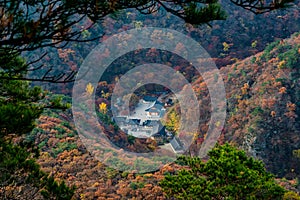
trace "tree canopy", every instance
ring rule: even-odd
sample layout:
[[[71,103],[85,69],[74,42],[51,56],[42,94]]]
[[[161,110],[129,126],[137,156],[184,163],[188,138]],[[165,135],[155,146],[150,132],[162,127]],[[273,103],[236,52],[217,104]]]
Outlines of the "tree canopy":
[[[0,199],[33,199],[40,198],[41,195],[48,199],[69,199],[73,196],[75,187],[69,188],[63,183],[60,184],[55,181],[54,178],[49,176],[41,170],[35,159],[40,153],[33,144],[20,139],[20,142],[13,142],[16,137],[21,136],[25,134],[30,133],[35,126],[35,121],[41,114],[45,108],[65,108],[68,106],[61,104],[60,98],[53,98],[39,87],[30,87],[29,83],[25,81],[15,80],[0,80],[0,166]],[[16,68],[24,66],[25,61],[18,57],[14,60],[11,60],[9,64]],[[20,74],[14,76],[22,76],[21,71]]]
[[[54,0],[50,1],[38,0],[33,0],[29,1],[25,0],[4,0],[0,2],[0,56],[1,64],[0,79],[20,79],[25,80],[24,76],[12,77],[21,70],[26,72],[38,69],[29,68],[30,64],[34,63],[43,58],[46,54],[41,55],[38,59],[26,64],[21,69],[17,69],[6,64],[17,58],[23,51],[30,51],[44,47],[57,47],[61,48],[73,41],[82,42],[96,39],[103,36],[101,34],[90,39],[85,38],[83,33],[91,28],[105,17],[109,15],[125,9],[135,9],[144,14],[149,14],[160,10],[164,10],[182,19],[186,22],[195,25],[207,24],[213,20],[226,20],[226,13],[218,0],[198,0],[194,1],[178,0],[132,0],[124,1],[106,0],[108,1],[90,0]],[[244,8],[258,14],[281,8],[289,7],[294,0],[271,0],[273,1],[249,0],[244,1],[236,0],[229,0],[236,5]],[[42,77],[38,79],[26,79],[28,80],[50,82],[71,82],[76,74],[73,72],[67,76],[63,73],[56,77],[47,77],[46,74]],[[3,73],[9,72],[9,77]]]
[[[285,190],[275,182],[273,175],[267,172],[262,162],[247,156],[244,151],[236,149],[228,144],[221,146],[217,146],[212,150],[208,154],[210,158],[207,162],[203,162],[199,157],[182,157],[178,159],[178,163],[182,165],[187,165],[188,169],[181,170],[174,174],[167,175],[164,180],[161,181],[160,185],[164,190],[168,197],[179,199],[265,199],[282,199],[285,192]]]
[[[164,9],[168,12],[181,18],[187,22],[196,25],[207,23],[214,20],[222,20],[226,19],[226,15],[218,0],[198,0],[194,1],[178,0],[168,1],[170,0],[141,0],[119,1],[111,0],[105,1],[91,0],[67,0],[69,1],[59,0],[45,1],[41,0],[21,1],[14,0],[6,1],[0,1],[0,14],[1,18],[0,33],[0,50],[1,56],[7,49],[11,53],[21,51],[27,51],[46,46],[53,46],[63,42],[76,41],[82,41],[81,36],[82,31],[89,29],[93,26],[93,22],[99,21],[108,15],[124,9],[132,8],[136,9],[142,13],[152,13],[160,9]],[[230,0],[235,4],[256,13],[261,13],[280,8],[288,7],[293,0],[269,1],[252,0],[240,1]],[[81,27],[76,27],[82,20],[88,18],[92,21],[87,26]]]
[[[128,0],[124,1],[108,0],[104,1],[98,0],[53,0],[49,1],[39,0],[0,0],[0,143],[0,196],[9,199],[32,199],[40,194],[47,199],[70,199],[75,188],[69,188],[63,184],[58,184],[53,178],[42,172],[34,160],[35,150],[31,145],[24,145],[13,142],[12,138],[30,132],[34,126],[35,119],[37,119],[45,108],[65,108],[58,99],[49,100],[46,93],[37,87],[31,88],[28,82],[22,81],[30,70],[36,70],[29,67],[33,63],[28,63],[21,57],[21,53],[38,49],[44,47],[63,47],[69,42],[82,42],[86,41],[81,34],[92,27],[96,21],[101,21],[104,17],[123,9],[132,8],[146,14],[162,9],[194,25],[198,25],[215,20],[226,20],[226,14],[217,0],[198,0],[194,1],[184,0]],[[211,197],[206,191],[218,190],[210,194],[216,197],[228,195],[234,197],[243,197],[245,188],[255,197],[276,197],[283,194],[283,189],[275,184],[271,175],[265,172],[262,163],[246,158],[243,152],[232,150],[229,146],[218,147],[210,154],[211,160],[204,164],[197,158],[182,160],[190,164],[193,170],[183,171],[174,177],[168,176],[162,184],[168,194],[178,197],[185,197],[190,198],[194,195],[202,195],[206,198]],[[240,1],[230,0],[234,3],[257,14],[288,6],[292,0],[270,1],[252,0]],[[47,79],[46,74],[39,81],[58,82],[58,79]],[[19,190],[14,190],[23,184],[27,185]],[[74,72],[66,78],[74,78]],[[176,189],[166,190],[171,186]],[[100,35],[90,40],[101,37]],[[81,25],[83,21],[88,23]],[[204,173],[204,177],[198,175]]]

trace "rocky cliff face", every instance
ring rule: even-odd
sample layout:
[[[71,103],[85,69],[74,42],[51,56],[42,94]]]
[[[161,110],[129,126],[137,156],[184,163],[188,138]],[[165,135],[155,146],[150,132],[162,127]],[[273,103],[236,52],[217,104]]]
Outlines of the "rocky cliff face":
[[[300,32],[285,40],[279,40],[268,45],[264,51],[236,63],[221,68],[220,73],[224,81],[227,101],[227,116],[219,143],[229,142],[247,151],[249,155],[263,160],[268,170],[278,176],[292,179],[300,176],[300,158],[295,157],[295,150],[300,149],[300,42]],[[193,82],[193,88],[196,92],[199,101],[201,116],[197,142],[191,146],[191,152],[197,151],[206,137],[206,133],[211,113],[209,92],[203,79],[200,77]],[[211,75],[206,75],[206,77],[215,78],[212,72]],[[179,109],[179,105],[175,105],[175,108]]]
[[[293,151],[300,148],[300,126],[299,122],[300,106],[300,36],[299,32],[288,39],[275,42],[271,44],[262,52],[232,65],[224,67],[221,70],[225,84],[228,104],[226,125],[224,131],[225,140],[233,142],[247,151],[250,155],[262,159],[269,170],[277,175],[293,178],[300,173],[299,165],[300,159],[293,155]]]

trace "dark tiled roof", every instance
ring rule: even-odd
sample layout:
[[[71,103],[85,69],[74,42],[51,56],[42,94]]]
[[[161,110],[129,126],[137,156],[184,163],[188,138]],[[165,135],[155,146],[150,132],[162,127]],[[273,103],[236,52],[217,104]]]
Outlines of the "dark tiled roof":
[[[182,143],[180,142],[178,138],[174,137],[170,142],[170,143],[174,149],[176,151],[180,151],[184,150],[183,147]]]
[[[157,98],[155,97],[149,96],[145,96],[144,95],[143,100],[149,102],[153,102],[157,100]]]
[[[156,112],[160,112],[163,108],[163,106],[159,103],[154,104],[152,107],[151,107],[145,110],[146,111]]]

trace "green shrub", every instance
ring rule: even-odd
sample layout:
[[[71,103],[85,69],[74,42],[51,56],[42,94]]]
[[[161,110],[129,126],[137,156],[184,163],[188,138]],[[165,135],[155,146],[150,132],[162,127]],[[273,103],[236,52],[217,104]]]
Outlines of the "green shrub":
[[[261,107],[258,107],[254,108],[254,109],[251,114],[255,116],[262,114],[263,114],[263,109]]]
[[[278,55],[278,57],[280,60],[284,60],[286,62],[286,66],[291,69],[294,69],[298,67],[300,63],[300,56],[298,52],[299,46],[296,47],[291,49],[285,52]]]
[[[145,187],[144,186],[144,183],[140,182],[140,183],[139,183],[134,182],[130,183],[130,188],[134,190],[141,188]]]
[[[39,144],[38,145],[39,150],[40,149],[44,147],[46,145],[47,141],[43,141]]]

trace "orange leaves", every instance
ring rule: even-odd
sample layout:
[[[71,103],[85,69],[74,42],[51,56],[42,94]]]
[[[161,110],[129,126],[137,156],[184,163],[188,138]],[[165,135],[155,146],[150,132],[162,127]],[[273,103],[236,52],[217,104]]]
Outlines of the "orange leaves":
[[[6,15],[6,14],[3,7],[1,8],[0,9],[0,17],[1,15],[0,22],[0,28],[4,28],[3,29],[9,25],[13,20],[13,16],[12,14]]]
[[[274,106],[276,102],[276,99],[272,98],[270,99],[263,99],[261,104],[263,109],[275,107]]]
[[[280,81],[276,81],[276,78],[273,84],[275,87],[279,87],[282,86],[282,82]]]
[[[169,165],[165,165],[161,170],[162,175],[163,174],[168,173],[173,173],[174,172],[174,168],[173,167]]]
[[[287,111],[284,115],[291,119],[295,119],[297,116],[295,112],[296,108],[296,105],[293,103],[289,102],[286,104],[286,108],[288,109],[288,113]]]
[[[69,54],[75,54],[75,51],[71,49],[58,49],[58,53],[60,58],[63,59],[64,62],[68,62],[69,60]]]
[[[288,102],[286,106],[289,111],[295,111],[296,109],[296,105],[294,103]]]
[[[243,109],[243,110],[247,108],[249,106],[250,102],[249,101],[245,99],[246,100],[238,100],[238,107],[239,109]]]
[[[270,116],[274,118],[276,116],[276,112],[275,111],[271,111],[270,115],[272,115]]]
[[[281,94],[285,94],[287,89],[285,87],[281,87],[279,90],[280,95]]]
[[[58,118],[46,116],[42,116],[38,119],[42,122],[46,122],[61,123],[62,121],[62,120]]]
[[[247,83],[245,83],[241,89],[243,95],[247,94],[247,93],[249,90],[249,84]]]

